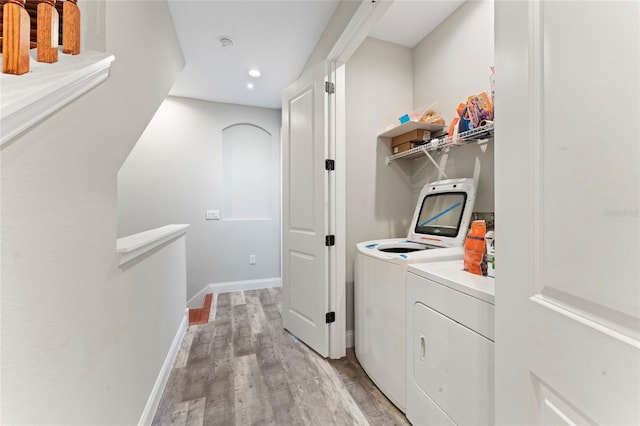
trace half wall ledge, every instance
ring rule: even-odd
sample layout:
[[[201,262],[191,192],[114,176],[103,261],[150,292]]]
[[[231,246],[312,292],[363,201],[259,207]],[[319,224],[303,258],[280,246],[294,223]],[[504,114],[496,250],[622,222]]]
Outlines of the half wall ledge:
[[[36,62],[36,49],[31,49],[31,72],[21,75],[0,74],[0,145],[2,145],[107,79],[110,67],[115,58],[112,54],[87,50],[83,50],[79,55],[73,55],[59,54],[59,61],[53,64]]]
[[[186,234],[187,228],[191,225],[185,224],[173,224],[117,239],[116,250],[120,257],[119,262],[119,267],[149,252],[159,246]]]

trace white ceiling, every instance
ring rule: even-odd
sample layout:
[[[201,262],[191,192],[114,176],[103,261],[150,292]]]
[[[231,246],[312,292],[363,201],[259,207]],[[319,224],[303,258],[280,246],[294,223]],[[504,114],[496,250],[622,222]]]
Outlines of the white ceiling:
[[[280,109],[282,90],[297,79],[338,4],[338,0],[258,0],[254,1],[232,0],[169,0],[169,7],[185,61],[185,68],[171,90],[170,95],[220,102]],[[372,37],[409,47],[413,47],[441,22],[461,5],[465,0],[396,0],[373,30]],[[222,37],[230,37],[234,46],[223,48],[218,40]],[[255,67],[263,73],[259,78],[249,77],[248,70]],[[249,82],[254,84],[253,90],[246,87]]]
[[[371,37],[408,47],[413,48],[427,35],[463,4],[466,0],[396,0],[380,20],[370,33]]]
[[[171,90],[170,95],[194,98],[218,102],[240,104],[273,108],[281,108],[281,90],[296,80],[338,4],[338,0],[306,1],[212,1],[170,0],[169,7],[186,64],[184,70]],[[222,35],[233,39],[233,47],[222,48],[219,39]],[[261,78],[252,78],[247,73],[254,66],[262,72]],[[254,89],[246,88],[249,81],[254,83]]]

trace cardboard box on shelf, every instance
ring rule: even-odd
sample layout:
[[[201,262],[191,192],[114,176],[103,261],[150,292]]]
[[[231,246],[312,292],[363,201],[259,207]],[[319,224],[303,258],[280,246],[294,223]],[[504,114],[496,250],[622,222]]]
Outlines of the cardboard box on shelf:
[[[431,134],[429,130],[421,129],[416,129],[411,131],[392,138],[392,142],[391,144],[392,148],[406,143],[417,142],[421,142],[430,139]],[[413,147],[413,146],[408,147],[399,152],[405,151]],[[394,154],[398,152],[393,151]]]
[[[418,145],[414,142],[406,142],[393,146],[392,147],[392,154],[396,154],[407,151],[413,148]]]

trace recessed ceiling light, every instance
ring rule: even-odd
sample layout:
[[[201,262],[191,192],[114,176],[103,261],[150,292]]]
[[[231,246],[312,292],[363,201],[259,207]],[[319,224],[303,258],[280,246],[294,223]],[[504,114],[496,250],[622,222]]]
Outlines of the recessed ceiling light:
[[[261,76],[261,72],[257,69],[254,68],[249,70],[248,73],[251,77],[255,77],[256,78]]]
[[[231,38],[224,36],[223,36],[219,38],[220,45],[224,48],[228,48],[232,46],[233,45],[233,41]]]
[[[248,84],[247,82],[247,87],[248,89],[252,89],[254,88],[254,84],[250,82]]]

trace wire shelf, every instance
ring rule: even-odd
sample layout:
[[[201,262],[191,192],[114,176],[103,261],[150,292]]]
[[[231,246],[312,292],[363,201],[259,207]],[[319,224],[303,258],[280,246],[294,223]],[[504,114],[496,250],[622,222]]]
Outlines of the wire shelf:
[[[494,124],[490,122],[486,125],[464,132],[452,137],[446,136],[431,139],[429,142],[406,151],[386,157],[387,166],[395,160],[410,158],[415,158],[423,154],[430,152],[448,152],[449,149],[473,144],[484,143],[493,138]]]

